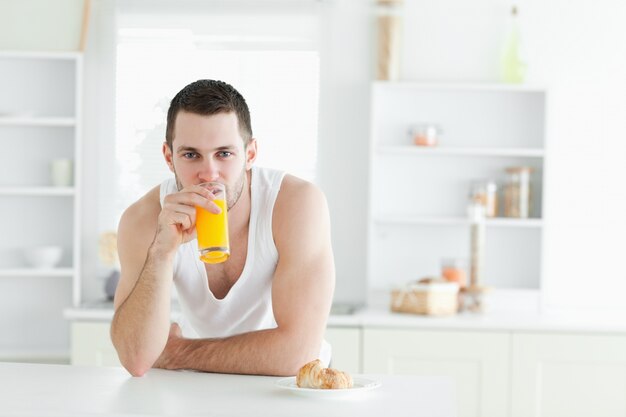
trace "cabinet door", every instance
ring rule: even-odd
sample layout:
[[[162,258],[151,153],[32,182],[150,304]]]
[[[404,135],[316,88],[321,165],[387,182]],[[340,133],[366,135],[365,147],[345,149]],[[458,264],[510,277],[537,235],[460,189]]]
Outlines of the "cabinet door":
[[[365,373],[409,374],[427,376],[449,376],[456,382],[457,404],[458,415],[464,417],[508,416],[509,392],[510,335],[506,333],[488,332],[436,331],[370,329],[365,328],[364,332],[363,355]]]
[[[330,327],[326,329],[325,340],[332,345],[332,360],[331,358],[332,367],[344,371],[354,374],[357,373],[362,373],[361,364],[361,329],[354,327]]]
[[[71,332],[71,361],[72,365],[111,366],[121,366],[117,353],[110,339],[110,322],[73,322]]]
[[[549,417],[560,416],[574,417],[579,416],[626,416],[626,336],[559,334],[515,334],[513,338],[512,395],[512,415],[528,417],[535,416]]]

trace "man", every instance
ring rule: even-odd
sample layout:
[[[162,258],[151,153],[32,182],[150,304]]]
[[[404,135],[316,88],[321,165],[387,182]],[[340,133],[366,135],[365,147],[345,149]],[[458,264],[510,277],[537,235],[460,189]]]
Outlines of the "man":
[[[167,116],[166,141],[163,145],[163,155],[175,178],[154,188],[124,212],[117,236],[122,275],[114,299],[115,312],[111,328],[111,338],[123,365],[133,376],[141,376],[152,367],[226,373],[274,375],[294,375],[303,364],[319,357],[327,364],[330,359],[330,346],[322,339],[331,303],[335,279],[328,210],[324,194],[312,184],[281,172],[253,166],[257,153],[257,143],[252,134],[249,111],[244,99],[232,86],[220,81],[200,80],[187,86],[173,98]],[[205,264],[200,261],[195,236],[195,207],[200,206],[214,213],[220,213],[211,193],[198,185],[210,181],[220,182],[226,185],[231,256],[221,264]],[[176,285],[183,315],[190,325],[193,338],[184,337],[178,324],[170,324],[170,294],[172,282]]]

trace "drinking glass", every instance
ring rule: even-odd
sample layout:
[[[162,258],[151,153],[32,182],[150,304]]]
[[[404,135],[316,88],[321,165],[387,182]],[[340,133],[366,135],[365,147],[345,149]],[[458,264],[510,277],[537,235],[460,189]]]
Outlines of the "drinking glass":
[[[213,201],[222,211],[218,214],[214,214],[203,208],[196,206],[196,227],[198,247],[200,254],[200,258],[203,262],[212,264],[226,261],[230,255],[227,211],[226,196],[226,192],[224,184],[215,182],[207,182],[199,185],[212,192],[215,197]]]

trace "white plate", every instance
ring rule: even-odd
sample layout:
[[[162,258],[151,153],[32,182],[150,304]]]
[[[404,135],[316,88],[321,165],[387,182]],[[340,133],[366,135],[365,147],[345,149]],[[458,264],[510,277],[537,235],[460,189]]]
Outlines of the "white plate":
[[[346,397],[357,396],[367,391],[380,387],[381,382],[361,377],[353,377],[353,387],[345,389],[323,389],[301,388],[296,385],[296,377],[290,377],[281,379],[276,382],[277,387],[288,390],[296,394],[309,397],[320,398],[342,398]]]

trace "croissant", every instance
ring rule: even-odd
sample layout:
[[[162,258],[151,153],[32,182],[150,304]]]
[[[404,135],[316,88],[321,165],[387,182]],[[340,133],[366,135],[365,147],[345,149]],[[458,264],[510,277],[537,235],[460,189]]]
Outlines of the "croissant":
[[[331,368],[324,368],[321,361],[317,359],[306,364],[300,368],[296,376],[296,383],[298,387],[303,388],[328,389],[340,389],[351,388],[353,385],[352,377],[347,373]]]

